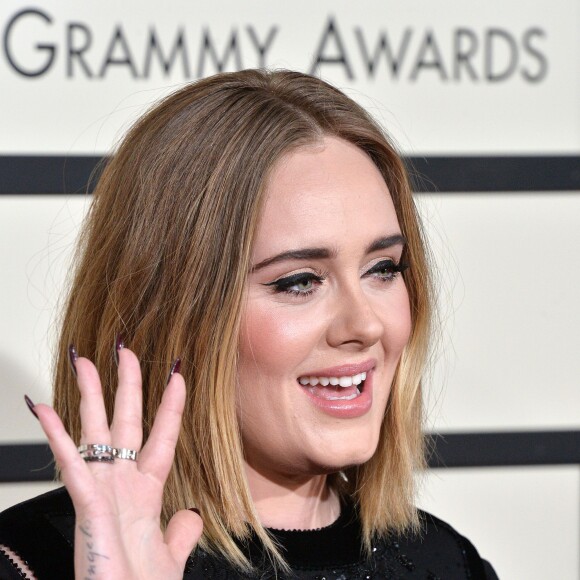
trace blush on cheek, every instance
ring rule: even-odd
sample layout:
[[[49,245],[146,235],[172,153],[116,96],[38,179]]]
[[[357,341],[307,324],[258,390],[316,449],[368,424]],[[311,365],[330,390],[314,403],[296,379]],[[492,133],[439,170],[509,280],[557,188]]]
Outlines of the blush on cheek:
[[[409,340],[412,329],[412,324],[409,299],[407,290],[405,284],[401,281],[401,285],[397,293],[388,307],[388,311],[397,314],[386,317],[384,321],[385,327],[385,335],[389,343],[389,347],[386,352],[395,352],[399,351],[399,357]]]
[[[411,332],[411,321],[410,317],[406,320],[396,320],[398,321],[389,322],[386,330],[390,338],[390,344],[393,351],[399,351],[400,354],[409,341]]]
[[[240,341],[239,347],[241,360],[253,360],[259,364],[261,372],[268,375],[277,374],[277,368],[284,374],[283,369],[288,370],[293,368],[293,362],[297,365],[304,361],[316,345],[320,336],[310,315],[301,317],[299,313],[282,308],[253,308],[249,305],[242,321]]]

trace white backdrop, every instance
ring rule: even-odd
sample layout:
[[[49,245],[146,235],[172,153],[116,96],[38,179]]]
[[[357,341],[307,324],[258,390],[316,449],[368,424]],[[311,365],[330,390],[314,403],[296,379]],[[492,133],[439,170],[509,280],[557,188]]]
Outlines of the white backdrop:
[[[275,3],[259,0],[240,2],[217,0],[205,3],[177,0],[160,2],[99,0],[80,3],[69,0],[56,0],[33,3],[4,0],[0,7],[4,52],[0,65],[2,92],[1,152],[106,152],[128,122],[157,97],[183,82],[222,70],[260,66],[293,68],[319,74],[359,98],[384,121],[405,150],[425,153],[576,152],[580,151],[580,67],[579,3],[574,0],[538,0],[526,2],[491,0],[485,3],[451,0],[444,2],[367,0],[362,4],[342,0]]]
[[[215,1],[207,4],[168,0],[163,3],[107,0],[80,3],[67,0],[25,3],[4,0],[0,6],[0,87],[0,155],[105,154],[138,114],[156,99],[189,80],[221,70],[258,66],[294,68],[319,74],[364,103],[394,135],[405,153],[428,154],[580,154],[580,4],[576,0],[460,2],[331,1],[280,3]],[[428,383],[429,424],[436,431],[580,429],[580,304],[577,299],[580,284],[579,192],[441,194],[418,195],[437,261],[443,323],[441,353]],[[0,196],[0,293],[0,375],[4,403],[0,409],[0,443],[43,440],[40,431],[21,401],[25,391],[36,401],[49,400],[52,325],[74,239],[90,198],[82,196]],[[420,504],[455,525],[492,561],[502,579],[579,578],[579,467],[554,467],[432,470],[427,477]],[[0,508],[39,492],[46,484],[0,485]]]

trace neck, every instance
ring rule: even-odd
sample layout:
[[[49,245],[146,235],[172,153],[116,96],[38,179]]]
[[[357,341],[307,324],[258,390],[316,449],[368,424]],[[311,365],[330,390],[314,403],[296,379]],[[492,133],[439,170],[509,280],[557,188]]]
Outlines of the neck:
[[[263,474],[246,463],[246,472],[253,501],[262,524],[266,527],[278,529],[297,530],[315,529],[327,526],[333,523],[340,516],[340,502],[337,494],[327,485],[327,475],[286,478],[282,477],[274,479]]]

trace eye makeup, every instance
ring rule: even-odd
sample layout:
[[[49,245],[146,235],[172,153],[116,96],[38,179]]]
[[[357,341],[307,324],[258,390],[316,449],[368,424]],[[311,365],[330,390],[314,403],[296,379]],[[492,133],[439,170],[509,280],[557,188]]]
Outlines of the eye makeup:
[[[301,272],[286,277],[280,278],[272,282],[264,284],[266,286],[272,287],[276,293],[286,293],[299,296],[306,296],[312,294],[317,286],[321,284],[325,279],[325,277],[309,272]]]
[[[321,275],[310,272],[301,272],[277,279],[271,282],[263,284],[264,286],[271,287],[275,293],[284,293],[296,296],[304,297],[313,294],[326,278],[326,275]],[[376,263],[361,276],[364,278],[373,278],[386,283],[394,281],[397,276],[409,267],[408,263],[401,262],[397,263],[390,259],[383,259]]]
[[[373,277],[386,282],[391,282],[401,273],[408,269],[409,264],[404,262],[395,263],[393,260],[385,259],[378,262],[367,271],[363,276],[366,277]]]

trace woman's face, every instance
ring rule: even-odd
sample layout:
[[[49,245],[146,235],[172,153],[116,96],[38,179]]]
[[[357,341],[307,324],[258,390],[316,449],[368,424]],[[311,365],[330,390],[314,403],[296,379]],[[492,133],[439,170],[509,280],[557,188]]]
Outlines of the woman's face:
[[[394,373],[411,329],[408,293],[399,269],[404,242],[388,188],[374,164],[359,148],[337,138],[325,138],[322,145],[291,152],[277,165],[269,183],[265,205],[255,241],[240,340],[238,410],[247,464],[263,475],[274,478],[304,476],[332,472],[368,460],[375,451]]]

